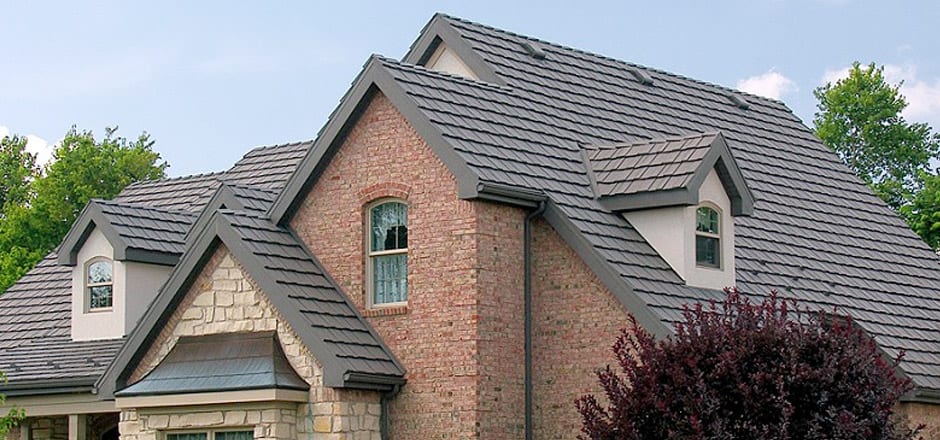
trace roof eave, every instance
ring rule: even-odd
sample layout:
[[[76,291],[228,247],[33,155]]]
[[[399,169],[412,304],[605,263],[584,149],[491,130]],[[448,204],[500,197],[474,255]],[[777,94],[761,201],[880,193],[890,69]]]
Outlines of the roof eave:
[[[940,389],[923,387],[918,387],[913,390],[900,397],[901,402],[919,403],[936,404],[940,404]]]

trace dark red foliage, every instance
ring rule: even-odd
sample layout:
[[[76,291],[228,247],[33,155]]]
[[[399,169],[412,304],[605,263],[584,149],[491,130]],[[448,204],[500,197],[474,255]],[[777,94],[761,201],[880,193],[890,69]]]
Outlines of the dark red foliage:
[[[581,439],[605,440],[622,439],[789,439],[878,439],[891,440],[910,439],[916,435],[892,412],[900,396],[912,388],[909,380],[896,374],[897,359],[885,360],[872,339],[843,315],[811,312],[798,308],[796,302],[772,294],[756,305],[731,288],[723,302],[684,308],[684,322],[677,324],[675,334],[658,342],[633,320],[613,346],[621,372],[614,372],[609,366],[597,374],[610,405],[604,408],[592,394],[575,401],[583,419]]]

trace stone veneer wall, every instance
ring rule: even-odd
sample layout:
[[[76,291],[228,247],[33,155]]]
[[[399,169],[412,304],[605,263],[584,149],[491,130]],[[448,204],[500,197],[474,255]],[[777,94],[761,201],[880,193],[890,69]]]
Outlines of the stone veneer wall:
[[[533,343],[534,439],[571,439],[577,436],[582,425],[573,401],[582,394],[593,393],[600,399],[605,399],[594,372],[598,368],[617,364],[611,348],[621,330],[628,325],[628,311],[546,221],[538,219],[533,226]]]
[[[300,432],[311,430],[324,439],[379,439],[379,397],[378,393],[336,390],[322,386],[322,368],[289,325],[224,246],[220,245],[131,376],[131,382],[137,381],[158,365],[174,346],[179,337],[242,332],[276,331],[286,357],[300,376],[311,385],[309,404],[270,403],[268,408],[259,408],[254,404],[223,407],[199,407],[128,410],[122,412],[121,434],[130,440],[153,440],[153,435],[162,430],[243,426],[255,427],[256,438],[295,439]]]
[[[522,226],[524,210],[489,203],[459,200],[454,176],[385,96],[376,93],[293,217],[291,225],[360,309],[408,370],[408,382],[390,405],[392,439],[491,438],[517,439],[523,437],[523,299]],[[387,197],[403,198],[409,206],[408,303],[406,307],[366,310],[364,235],[366,209],[372,201]]]
[[[29,427],[31,440],[67,440],[69,435],[68,416],[55,416],[53,417],[28,417],[24,423]],[[6,439],[13,440],[19,440],[21,437],[21,428],[17,427],[7,434]]]

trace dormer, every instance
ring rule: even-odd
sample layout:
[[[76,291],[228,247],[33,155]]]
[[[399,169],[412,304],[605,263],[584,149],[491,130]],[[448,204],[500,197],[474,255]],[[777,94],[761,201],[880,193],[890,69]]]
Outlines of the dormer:
[[[182,252],[185,234],[195,217],[190,213],[160,210],[143,206],[93,200],[85,208],[63,241],[58,254],[59,264],[72,267],[71,304],[71,337],[76,341],[120,338],[128,334],[133,328],[168,277]]]
[[[596,198],[606,209],[622,214],[685,282],[691,286],[718,289],[735,285],[734,236],[734,216],[751,214],[753,207],[753,198],[723,136],[718,132],[606,146],[591,146],[584,150],[586,163],[589,169]]]

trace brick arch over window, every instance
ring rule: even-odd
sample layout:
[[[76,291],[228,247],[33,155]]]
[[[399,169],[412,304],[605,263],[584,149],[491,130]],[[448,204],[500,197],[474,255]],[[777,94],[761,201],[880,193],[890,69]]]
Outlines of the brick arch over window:
[[[402,183],[392,182],[381,182],[361,189],[358,193],[361,208],[363,212],[377,200],[384,198],[390,198],[399,199],[407,202],[411,191],[411,186]]]

